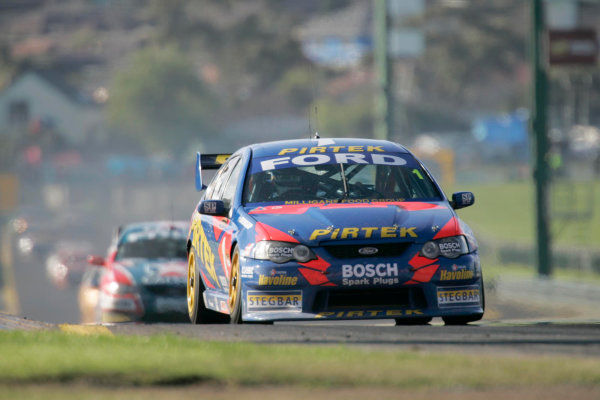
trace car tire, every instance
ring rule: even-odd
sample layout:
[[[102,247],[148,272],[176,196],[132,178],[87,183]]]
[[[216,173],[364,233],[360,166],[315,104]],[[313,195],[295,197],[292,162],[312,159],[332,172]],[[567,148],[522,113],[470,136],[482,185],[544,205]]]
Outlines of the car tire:
[[[192,324],[200,324],[223,323],[228,321],[227,315],[206,308],[202,294],[204,290],[204,286],[201,279],[199,269],[196,264],[193,249],[190,249],[188,257],[187,295],[188,316]]]
[[[242,318],[241,280],[239,258],[239,253],[237,247],[236,247],[233,252],[231,263],[231,269],[229,285],[229,295],[228,299],[230,312],[230,324],[239,324],[243,323]]]
[[[465,325],[469,323],[469,322],[473,322],[481,320],[483,316],[483,311],[482,313],[465,316],[442,317],[443,321],[444,321],[445,325]],[[483,281],[481,282],[482,304],[482,309],[485,310],[485,294]]]
[[[396,326],[402,326],[421,325],[427,325],[433,319],[430,317],[420,317],[418,318],[396,318],[395,321]]]

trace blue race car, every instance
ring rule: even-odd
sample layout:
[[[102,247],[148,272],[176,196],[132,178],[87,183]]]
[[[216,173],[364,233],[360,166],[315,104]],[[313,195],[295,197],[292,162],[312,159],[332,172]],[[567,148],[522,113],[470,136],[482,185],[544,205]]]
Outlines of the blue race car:
[[[197,155],[196,189],[205,191],[192,215],[188,241],[187,303],[190,320],[194,323],[222,322],[228,314],[231,323],[305,320],[394,319],[397,324],[427,324],[435,317],[441,317],[446,324],[464,324],[481,319],[484,312],[484,290],[477,243],[470,228],[458,218],[455,210],[472,205],[475,199],[471,192],[456,192],[449,201],[423,164],[403,146],[387,141],[356,139],[307,139],[264,143],[244,147],[231,155]],[[202,183],[201,169],[220,168],[207,187]]]

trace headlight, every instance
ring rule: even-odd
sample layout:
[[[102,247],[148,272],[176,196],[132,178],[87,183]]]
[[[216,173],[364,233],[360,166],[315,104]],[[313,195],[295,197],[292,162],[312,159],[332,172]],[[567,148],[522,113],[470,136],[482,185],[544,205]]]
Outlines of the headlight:
[[[312,250],[305,245],[286,242],[272,241],[260,241],[255,245],[254,250],[251,255],[251,258],[265,260],[269,260],[276,263],[284,263],[293,260],[300,262],[306,262],[316,258],[316,257]]]
[[[113,295],[121,295],[126,294],[137,293],[138,290],[136,286],[127,285],[118,283],[119,282],[112,281],[114,282],[110,282],[107,286],[107,292]]]
[[[421,255],[428,258],[433,259],[437,258],[439,256],[440,252],[439,246],[438,246],[436,242],[431,241],[427,241],[423,246],[421,250]]]
[[[440,256],[451,258],[456,258],[462,255],[470,253],[465,237],[461,235],[459,236],[449,237],[433,241],[429,241],[424,244],[421,250],[421,255],[427,258],[434,259]]]

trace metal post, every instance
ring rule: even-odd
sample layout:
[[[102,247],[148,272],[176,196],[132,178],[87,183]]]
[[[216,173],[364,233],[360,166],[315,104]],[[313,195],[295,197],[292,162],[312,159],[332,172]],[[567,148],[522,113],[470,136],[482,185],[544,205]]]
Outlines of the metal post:
[[[393,109],[392,74],[388,49],[388,19],[387,0],[374,0],[374,15],[375,61],[377,85],[377,91],[375,105],[375,129],[374,136],[378,139],[389,139],[391,131],[393,128]]]
[[[549,149],[549,140],[547,134],[547,118],[546,113],[548,97],[548,85],[546,71],[546,62],[543,51],[545,28],[544,23],[543,0],[533,0],[532,6],[531,59],[533,84],[532,91],[533,102],[532,113],[532,130],[534,137],[535,164],[534,173],[536,188],[536,214],[537,236],[537,269],[540,276],[551,277],[552,271],[550,226],[548,192],[550,180],[550,171],[548,163]]]

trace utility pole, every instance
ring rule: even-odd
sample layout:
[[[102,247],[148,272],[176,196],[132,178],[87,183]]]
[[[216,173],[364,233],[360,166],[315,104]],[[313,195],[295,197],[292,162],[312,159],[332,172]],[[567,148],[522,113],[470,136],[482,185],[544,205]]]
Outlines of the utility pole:
[[[550,277],[552,273],[551,242],[550,232],[549,199],[550,170],[548,165],[550,148],[547,132],[547,121],[548,81],[546,69],[546,57],[543,51],[545,31],[543,0],[532,0],[531,18],[532,16],[531,47],[532,101],[533,99],[531,125],[534,140],[535,162],[534,173],[536,200],[537,252],[537,269],[540,276]]]
[[[388,33],[389,29],[388,6],[387,0],[374,0],[374,26],[375,52],[374,56],[377,85],[377,90],[375,104],[375,130],[374,135],[376,139],[389,139],[393,126],[393,103],[392,80],[393,74],[391,68],[391,63],[388,48]]]

